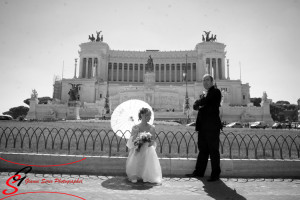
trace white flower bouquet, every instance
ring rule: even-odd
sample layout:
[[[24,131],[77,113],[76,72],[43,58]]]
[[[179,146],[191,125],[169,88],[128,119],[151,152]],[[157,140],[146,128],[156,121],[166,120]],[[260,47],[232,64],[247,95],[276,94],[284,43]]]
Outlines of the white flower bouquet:
[[[148,143],[152,142],[152,137],[151,133],[147,132],[141,132],[138,137],[134,140],[134,146],[136,146],[136,151],[139,152],[142,145],[145,143],[150,142]]]

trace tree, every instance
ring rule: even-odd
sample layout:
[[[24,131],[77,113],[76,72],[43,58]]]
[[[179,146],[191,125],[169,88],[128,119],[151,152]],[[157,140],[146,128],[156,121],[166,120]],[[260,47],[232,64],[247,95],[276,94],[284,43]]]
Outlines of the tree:
[[[46,97],[40,97],[39,99],[38,97],[39,103],[40,104],[47,104],[49,99],[51,102],[53,99],[54,98]],[[30,105],[30,98],[26,99],[23,101],[23,102],[28,105]]]
[[[23,102],[29,106],[30,106],[30,98],[26,99],[23,101]]]
[[[270,112],[272,117],[274,121],[284,122],[287,118],[291,121],[297,121],[297,117],[298,113],[297,105],[293,104],[288,103],[290,102],[284,101],[278,101],[275,103],[271,103],[270,106]]]
[[[52,101],[53,99],[49,97],[40,97],[42,98],[38,98],[39,102],[39,104],[46,104],[49,102],[47,101]]]
[[[257,107],[261,107],[260,102],[261,104],[262,99],[260,98],[250,98],[250,102],[254,104],[253,105]]]
[[[5,112],[3,112],[3,114],[10,115],[15,119],[19,117],[23,117],[26,116],[29,110],[29,108],[24,106],[17,106],[19,107],[14,107],[9,109],[9,111]]]
[[[276,104],[291,104],[287,101],[279,100],[281,101],[277,101]]]

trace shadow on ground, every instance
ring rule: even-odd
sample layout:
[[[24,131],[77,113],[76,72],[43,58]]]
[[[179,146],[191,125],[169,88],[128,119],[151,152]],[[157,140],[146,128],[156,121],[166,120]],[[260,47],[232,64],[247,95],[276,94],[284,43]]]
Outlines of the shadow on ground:
[[[110,178],[102,182],[102,186],[105,188],[115,190],[147,190],[152,188],[156,184],[147,183],[141,182],[143,181],[137,181],[139,182],[135,183],[130,182],[127,178],[121,177],[112,177],[114,178]]]
[[[236,190],[229,187],[221,180],[214,182],[208,182],[205,180],[198,179],[202,181],[204,186],[203,187],[204,191],[208,194],[207,195],[215,199],[216,200],[246,200],[246,198],[239,194],[238,194]]]

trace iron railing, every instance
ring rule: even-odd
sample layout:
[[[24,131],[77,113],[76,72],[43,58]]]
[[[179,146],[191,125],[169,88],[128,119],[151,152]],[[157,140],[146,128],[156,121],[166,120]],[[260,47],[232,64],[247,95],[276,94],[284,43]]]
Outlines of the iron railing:
[[[124,136],[125,133],[102,130],[74,129],[69,128],[67,129],[62,128],[58,129],[54,128],[18,128],[0,127],[0,151],[5,152],[22,152],[43,153],[78,154],[116,156],[128,156],[128,149],[126,146],[127,140]],[[275,136],[240,134],[235,134],[231,132],[227,132],[222,131],[220,137],[220,152],[222,158],[239,159],[300,159],[300,139],[299,135],[294,136],[286,135]],[[159,157],[184,157],[188,158],[197,156],[198,151],[197,146],[197,132],[158,132],[156,135],[156,149]]]

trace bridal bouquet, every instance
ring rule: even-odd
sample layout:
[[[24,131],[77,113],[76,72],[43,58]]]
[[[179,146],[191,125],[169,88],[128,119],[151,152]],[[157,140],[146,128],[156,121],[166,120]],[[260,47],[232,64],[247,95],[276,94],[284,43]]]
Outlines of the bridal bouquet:
[[[136,146],[136,151],[139,152],[142,145],[147,142],[151,142],[152,141],[151,136],[152,136],[151,133],[147,132],[141,132],[139,136],[134,140],[134,146]]]

